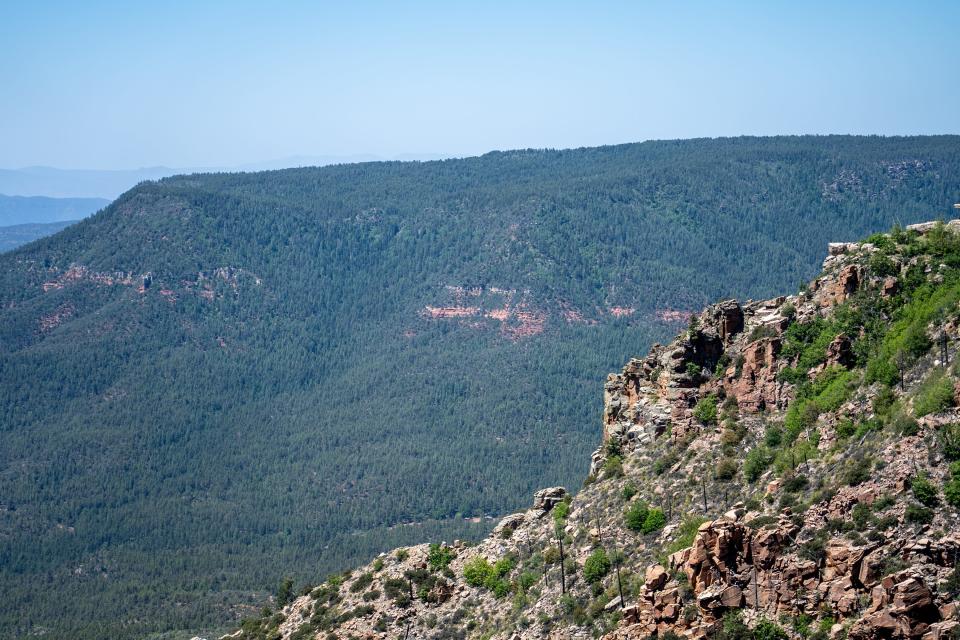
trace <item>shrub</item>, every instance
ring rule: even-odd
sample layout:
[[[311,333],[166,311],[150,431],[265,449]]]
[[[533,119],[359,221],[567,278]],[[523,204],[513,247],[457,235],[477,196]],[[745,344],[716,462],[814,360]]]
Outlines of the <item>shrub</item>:
[[[898,274],[898,270],[895,264],[884,254],[880,252],[873,253],[868,262],[868,266],[873,275],[880,277],[884,277]]]
[[[543,555],[543,562],[546,564],[556,564],[560,559],[560,553],[558,547],[554,546],[551,546],[544,550]]]
[[[773,461],[774,457],[766,446],[758,446],[751,450],[747,455],[744,462],[744,474],[747,480],[752,483],[757,480]]]
[[[840,421],[836,427],[836,433],[837,437],[843,439],[848,438],[854,434],[856,430],[856,425],[851,419],[847,418]]]
[[[922,385],[914,401],[914,411],[917,418],[946,409],[954,404],[953,384],[950,378],[944,374],[943,370],[933,372]]]
[[[662,510],[658,508],[654,508],[649,510],[641,529],[643,534],[648,534],[661,529],[666,525],[666,517]]]
[[[932,507],[939,503],[937,488],[925,475],[919,475],[914,477],[911,484],[911,488],[915,498],[922,504],[929,507]]]
[[[604,549],[600,548],[591,553],[584,563],[583,570],[584,579],[589,583],[594,583],[599,581],[610,571],[611,563]]]
[[[401,607],[406,607],[412,602],[409,594],[411,586],[409,582],[401,578],[389,578],[383,582],[385,595],[394,601],[394,603]]]
[[[932,510],[920,505],[911,503],[907,507],[905,513],[905,521],[909,523],[920,524],[929,524],[933,519],[934,514]]]
[[[744,426],[736,422],[731,418],[726,421],[724,427],[721,437],[721,444],[724,446],[734,446],[740,443],[746,435],[747,431]]]
[[[919,431],[919,424],[916,419],[904,413],[898,413],[894,418],[892,424],[894,430],[898,435],[907,436],[911,436],[916,435]]]
[[[944,486],[944,493],[947,503],[955,507],[960,507],[960,461],[951,464],[950,468],[951,478]]]
[[[483,586],[487,580],[493,573],[493,568],[487,560],[480,556],[476,556],[465,564],[463,570],[464,579],[468,585],[476,587]]]
[[[427,558],[431,570],[435,571],[445,569],[456,556],[452,548],[435,543],[430,545]]]
[[[621,493],[621,497],[626,501],[628,501],[637,494],[638,490],[635,484],[631,481],[626,483],[622,489]]]
[[[700,399],[695,406],[693,413],[694,418],[704,424],[715,424],[717,420],[718,414],[717,400],[715,395],[711,394]]]
[[[403,562],[409,558],[409,550],[401,548],[395,552],[395,556],[397,560]]]
[[[368,572],[360,575],[349,588],[352,593],[358,593],[366,589],[373,581],[373,574]]]
[[[563,501],[555,505],[552,511],[552,517],[557,525],[561,525],[566,519],[569,514],[570,507],[568,502]]]
[[[734,478],[738,471],[738,464],[736,460],[732,458],[723,458],[718,463],[715,470],[715,477],[719,480],[728,481]]]
[[[820,563],[825,557],[825,549],[829,536],[829,532],[826,528],[817,531],[809,541],[801,544],[799,549],[802,556],[810,560]]]
[[[685,369],[686,373],[692,378],[696,379],[700,376],[702,372],[702,368],[697,364],[692,362],[688,362]]]
[[[942,426],[938,432],[938,437],[945,457],[949,460],[960,460],[960,425],[956,424],[948,424]]]
[[[707,521],[707,518],[698,516],[686,516],[681,522],[677,530],[677,536],[674,541],[669,544],[665,550],[667,554],[671,554],[691,546],[698,530],[701,524]]]
[[[764,436],[764,443],[767,447],[774,448],[778,447],[782,443],[783,437],[783,429],[776,425],[771,425],[766,430]]]
[[[276,603],[278,608],[282,608],[291,602],[294,598],[293,580],[290,578],[286,578],[281,581],[276,594]]]
[[[791,474],[793,473],[785,475],[783,486],[784,491],[792,493],[798,492],[807,487],[809,483],[808,479],[803,474]]]
[[[865,530],[873,518],[871,507],[864,503],[857,503],[853,508],[851,512],[851,518],[854,525],[858,530]]]
[[[761,619],[756,625],[751,636],[755,640],[787,640],[789,635],[777,624],[769,620]]]
[[[925,354],[932,347],[932,342],[926,334],[926,327],[918,323],[912,323],[903,334],[903,347],[909,354],[915,357],[919,357]]]
[[[622,444],[618,437],[611,437],[607,442],[604,448],[605,452],[607,456],[621,456],[623,451]]]
[[[850,486],[854,486],[862,483],[869,479],[872,466],[871,459],[864,457],[859,457],[850,461],[842,475],[842,479],[844,483]]]
[[[630,529],[634,531],[641,531],[647,518],[649,510],[646,504],[641,501],[638,501],[631,504],[625,512],[625,525]]]
[[[960,593],[960,564],[957,564],[949,575],[944,585],[944,591],[949,598],[956,598]]]
[[[621,456],[616,455],[612,455],[605,461],[602,468],[605,477],[610,478],[622,477],[624,474]]]

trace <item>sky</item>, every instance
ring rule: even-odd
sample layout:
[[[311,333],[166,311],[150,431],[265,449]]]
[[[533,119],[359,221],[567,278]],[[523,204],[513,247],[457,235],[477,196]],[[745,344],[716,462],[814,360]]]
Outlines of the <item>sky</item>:
[[[46,165],[67,168],[124,169],[162,165],[174,167],[234,166],[296,156],[467,156],[497,149],[589,146],[655,139],[749,135],[847,133],[897,135],[960,132],[960,2],[602,2],[362,2],[140,2],[5,0],[0,6],[0,168]]]

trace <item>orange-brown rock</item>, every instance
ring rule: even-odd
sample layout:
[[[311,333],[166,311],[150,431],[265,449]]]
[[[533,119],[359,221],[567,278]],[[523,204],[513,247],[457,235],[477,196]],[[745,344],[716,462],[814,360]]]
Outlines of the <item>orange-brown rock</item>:
[[[725,393],[736,398],[740,409],[752,413],[757,413],[768,407],[778,407],[781,401],[780,384],[777,380],[777,356],[781,347],[780,338],[764,338],[748,344],[742,351],[742,366],[729,368],[723,382]]]

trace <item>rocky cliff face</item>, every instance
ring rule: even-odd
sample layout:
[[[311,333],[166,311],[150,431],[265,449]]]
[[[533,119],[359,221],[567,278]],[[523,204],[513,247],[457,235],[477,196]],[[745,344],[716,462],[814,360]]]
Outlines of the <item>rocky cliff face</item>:
[[[605,382],[602,445],[593,455],[591,473],[575,497],[558,487],[538,492],[530,510],[503,518],[490,536],[474,546],[460,541],[401,549],[314,588],[264,618],[246,621],[233,638],[609,638],[687,637],[828,638],[916,638],[926,640],[960,637],[957,599],[960,594],[960,416],[955,395],[960,283],[960,220],[945,224],[927,224],[872,237],[866,243],[830,245],[822,274],[799,294],[763,301],[724,301],[705,309],[670,345],[655,345],[645,358],[634,359]]]

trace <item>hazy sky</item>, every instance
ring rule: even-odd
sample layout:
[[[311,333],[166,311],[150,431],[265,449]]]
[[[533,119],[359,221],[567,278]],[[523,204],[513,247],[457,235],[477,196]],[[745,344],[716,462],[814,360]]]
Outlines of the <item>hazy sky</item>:
[[[960,2],[607,2],[338,2],[58,2],[3,0],[0,9],[0,168],[40,164],[78,168],[128,168],[156,165],[183,167],[236,165],[295,155],[418,154],[470,155],[501,148],[583,146],[661,138],[790,133],[960,133]]]

